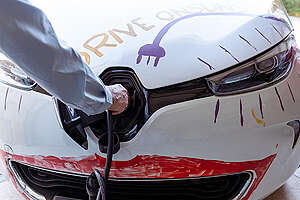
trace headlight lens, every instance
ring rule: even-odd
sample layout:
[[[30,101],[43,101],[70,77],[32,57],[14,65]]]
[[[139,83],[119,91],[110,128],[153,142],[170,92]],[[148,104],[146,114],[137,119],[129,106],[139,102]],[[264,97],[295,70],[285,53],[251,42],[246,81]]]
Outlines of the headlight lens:
[[[1,82],[7,85],[18,88],[18,89],[29,90],[33,89],[33,88],[35,85],[35,81],[34,81],[27,76],[16,64],[11,61],[4,55],[0,53],[0,82]]]
[[[290,35],[290,37],[282,42],[271,50],[259,57],[254,59],[247,63],[237,67],[218,74],[211,76],[206,79],[209,87],[215,95],[227,95],[240,93],[247,92],[263,88],[276,82],[286,77],[291,69],[296,50],[295,45],[294,37]]]

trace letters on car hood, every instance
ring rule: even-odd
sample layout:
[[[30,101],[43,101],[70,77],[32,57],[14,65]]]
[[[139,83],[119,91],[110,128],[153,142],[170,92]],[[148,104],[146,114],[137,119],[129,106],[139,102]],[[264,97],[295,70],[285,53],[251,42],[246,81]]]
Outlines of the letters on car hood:
[[[255,0],[250,2],[234,0],[200,0],[188,1],[184,0],[150,1],[133,0],[121,1],[94,1],[90,0],[82,1],[73,0],[64,2],[59,0],[45,1],[36,1],[31,1],[43,10],[49,17],[59,37],[80,52],[83,58],[98,75],[108,67],[117,66],[132,67],[137,74],[142,83],[146,88],[153,89],[190,80],[208,75],[238,64],[254,56],[259,54],[280,42],[293,30],[279,0],[273,1],[269,0],[263,1]]]

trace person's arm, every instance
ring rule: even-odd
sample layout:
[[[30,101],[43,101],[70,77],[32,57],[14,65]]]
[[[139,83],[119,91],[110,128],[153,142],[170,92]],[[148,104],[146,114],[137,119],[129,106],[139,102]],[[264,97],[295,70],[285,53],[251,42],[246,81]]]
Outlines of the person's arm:
[[[113,101],[113,97],[110,91],[115,90],[115,95],[122,98],[127,95],[126,89],[121,86],[112,86],[108,88],[102,82],[91,70],[84,62],[79,54],[72,48],[60,41],[58,39],[46,15],[39,9],[26,0],[1,0],[0,5],[0,51],[13,60],[18,65],[34,80],[51,94],[70,106],[81,110],[90,115],[101,113],[112,106],[112,111],[119,113],[123,111],[127,105],[123,98],[123,103],[119,102],[114,102],[121,105],[112,105]]]

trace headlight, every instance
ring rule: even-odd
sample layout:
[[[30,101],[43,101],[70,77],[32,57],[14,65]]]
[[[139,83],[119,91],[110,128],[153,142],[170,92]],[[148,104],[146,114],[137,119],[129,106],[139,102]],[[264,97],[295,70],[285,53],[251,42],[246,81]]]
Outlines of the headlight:
[[[29,90],[33,89],[34,85],[35,87],[35,82],[26,75],[16,64],[11,61],[4,55],[0,53],[0,82],[1,82],[7,85],[18,88],[18,89]]]
[[[272,49],[265,53],[261,56],[254,58],[252,60],[232,69],[225,71],[209,77],[206,79],[209,87],[215,95],[227,95],[247,92],[263,88],[273,84],[279,81],[287,76],[291,70],[296,50],[295,45],[294,37],[290,35],[290,37],[282,42]]]

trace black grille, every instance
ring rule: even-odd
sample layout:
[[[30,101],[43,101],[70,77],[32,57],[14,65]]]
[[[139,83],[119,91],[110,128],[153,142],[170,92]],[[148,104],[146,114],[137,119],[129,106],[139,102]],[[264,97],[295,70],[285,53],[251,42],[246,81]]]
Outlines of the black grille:
[[[170,179],[165,180],[155,179],[157,180],[133,179],[129,180],[113,179],[109,181],[108,188],[109,200],[116,200],[126,199],[135,200],[151,200],[155,199],[174,200],[178,199],[183,200],[231,200],[241,193],[251,178],[250,174],[245,172],[239,174],[227,175],[216,177],[205,177],[194,179],[178,179],[174,180]],[[86,177],[72,175],[68,175],[58,172],[54,172],[39,168],[35,168],[12,161],[11,166],[14,170],[29,187],[36,192],[44,196],[48,200],[53,200],[57,196],[79,199],[88,199],[85,188]]]

